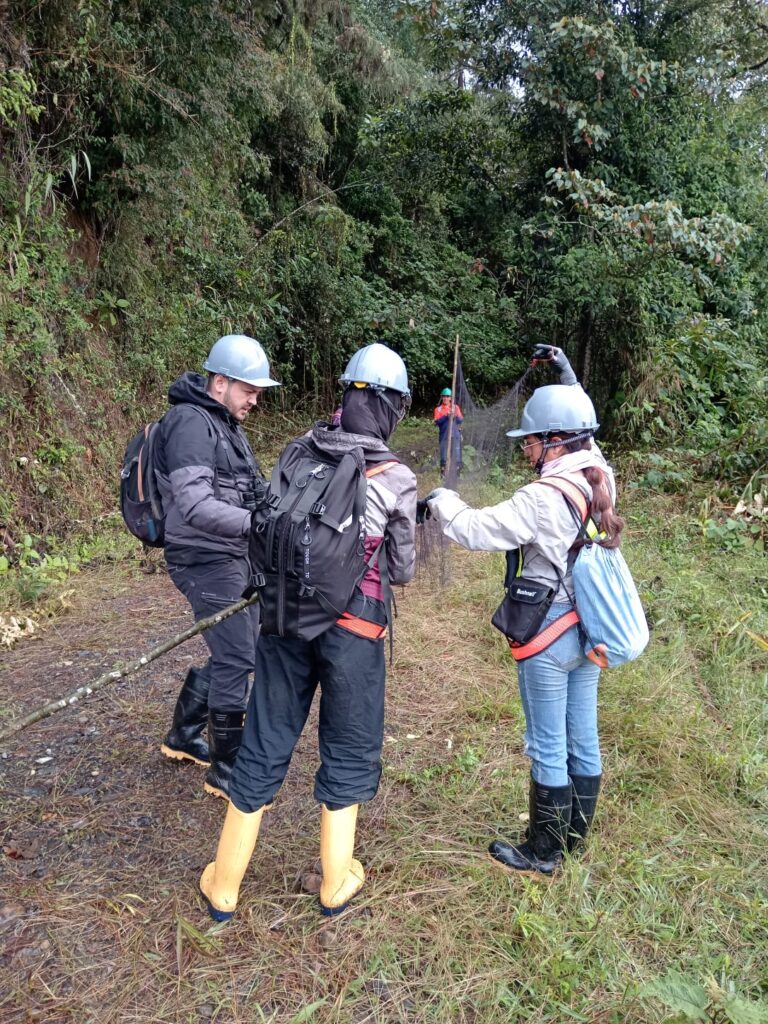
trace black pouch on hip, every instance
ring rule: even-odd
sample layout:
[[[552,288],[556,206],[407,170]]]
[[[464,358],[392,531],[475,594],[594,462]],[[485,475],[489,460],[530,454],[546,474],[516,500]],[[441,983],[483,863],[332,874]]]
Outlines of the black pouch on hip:
[[[516,577],[507,583],[505,596],[493,615],[491,622],[493,626],[502,632],[508,639],[520,644],[526,643],[538,633],[555,597],[556,589],[521,577]]]

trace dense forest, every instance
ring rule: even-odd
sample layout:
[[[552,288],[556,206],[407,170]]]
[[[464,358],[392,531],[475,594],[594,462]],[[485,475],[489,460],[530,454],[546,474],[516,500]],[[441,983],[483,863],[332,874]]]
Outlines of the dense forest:
[[[212,340],[231,329],[261,338],[286,386],[262,416],[310,407],[327,412],[344,359],[359,344],[380,338],[404,354],[418,405],[427,406],[445,379],[455,334],[461,337],[464,372],[477,397],[490,400],[518,377],[534,342],[545,340],[565,347],[620,444],[648,452],[657,485],[686,488],[693,475],[716,480],[721,497],[758,480],[765,459],[768,253],[765,118],[768,19],[759,0],[511,0],[505,4],[463,0],[252,0],[22,0],[0,7],[0,406],[2,417],[0,519],[9,547],[26,533],[64,536],[114,506],[115,467],[131,427],[162,409],[168,383],[182,369],[199,366]]]

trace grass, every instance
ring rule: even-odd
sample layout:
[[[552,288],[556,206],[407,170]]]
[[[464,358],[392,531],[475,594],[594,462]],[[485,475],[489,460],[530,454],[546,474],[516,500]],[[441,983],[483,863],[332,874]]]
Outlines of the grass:
[[[311,728],[302,739],[284,789],[270,812],[232,924],[210,927],[195,888],[200,871],[214,849],[222,814],[215,802],[201,796],[196,775],[159,765],[154,749],[170,712],[173,685],[132,684],[113,692],[99,738],[76,750],[51,795],[31,802],[12,786],[0,798],[0,810],[9,822],[2,842],[41,833],[53,815],[67,821],[64,840],[49,851],[53,869],[39,879],[9,859],[7,898],[24,906],[51,948],[36,962],[12,953],[21,925],[4,930],[7,986],[0,996],[0,1021],[189,1022],[368,1024],[508,1024],[512,1021],[656,1024],[679,1019],[640,988],[673,968],[694,982],[714,978],[754,1001],[768,991],[768,791],[766,654],[747,633],[768,634],[764,557],[749,551],[724,554],[705,546],[684,500],[636,491],[623,504],[630,521],[625,550],[653,622],[652,644],[640,661],[602,675],[599,714],[607,780],[588,851],[549,886],[495,872],[484,855],[488,840],[517,833],[525,806],[527,763],[521,754],[523,725],[513,664],[488,620],[501,591],[501,559],[451,549],[449,583],[441,588],[426,569],[399,600],[395,666],[390,670],[383,779],[380,794],[361,814],[358,851],[369,880],[349,917],[327,924],[297,884],[298,874],[317,858],[318,812],[310,797],[317,745]],[[26,752],[36,756],[68,722],[66,711],[43,730],[25,733]],[[99,795],[83,813],[77,793],[101,749]],[[105,644],[120,640],[119,623],[94,625]],[[136,585],[137,601],[160,581],[143,578]],[[499,500],[503,493],[486,486],[483,501]],[[419,482],[423,494],[433,482],[428,475]]]

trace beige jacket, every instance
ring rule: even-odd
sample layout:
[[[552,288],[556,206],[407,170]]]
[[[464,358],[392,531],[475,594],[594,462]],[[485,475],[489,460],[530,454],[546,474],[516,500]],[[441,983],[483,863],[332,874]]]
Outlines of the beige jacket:
[[[467,549],[505,552],[522,547],[524,562],[523,575],[528,579],[557,588],[556,601],[569,601],[559,582],[556,567],[570,590],[570,574],[567,570],[568,553],[579,532],[575,520],[563,495],[553,488],[532,482],[522,487],[508,499],[490,507],[473,510],[456,492],[440,487],[429,500],[430,511],[437,519],[445,535]],[[591,488],[581,472],[558,474],[580,487],[589,501],[592,496]]]

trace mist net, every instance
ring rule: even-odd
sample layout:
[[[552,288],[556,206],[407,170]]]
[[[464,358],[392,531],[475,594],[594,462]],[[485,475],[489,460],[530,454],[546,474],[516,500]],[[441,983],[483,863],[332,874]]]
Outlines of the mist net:
[[[528,368],[518,381],[494,403],[484,406],[477,403],[473,399],[464,376],[459,355],[457,362],[455,401],[464,418],[459,428],[461,451],[460,462],[456,445],[448,442],[445,471],[440,481],[441,485],[461,492],[467,484],[474,485],[484,482],[494,468],[502,471],[510,462],[516,450],[513,441],[506,437],[506,431],[519,425],[522,409],[532,389],[528,381],[532,368]],[[433,519],[428,519],[417,531],[418,566],[445,583],[449,580],[449,544]],[[436,438],[434,468],[439,467]],[[449,424],[449,437],[453,424]]]

